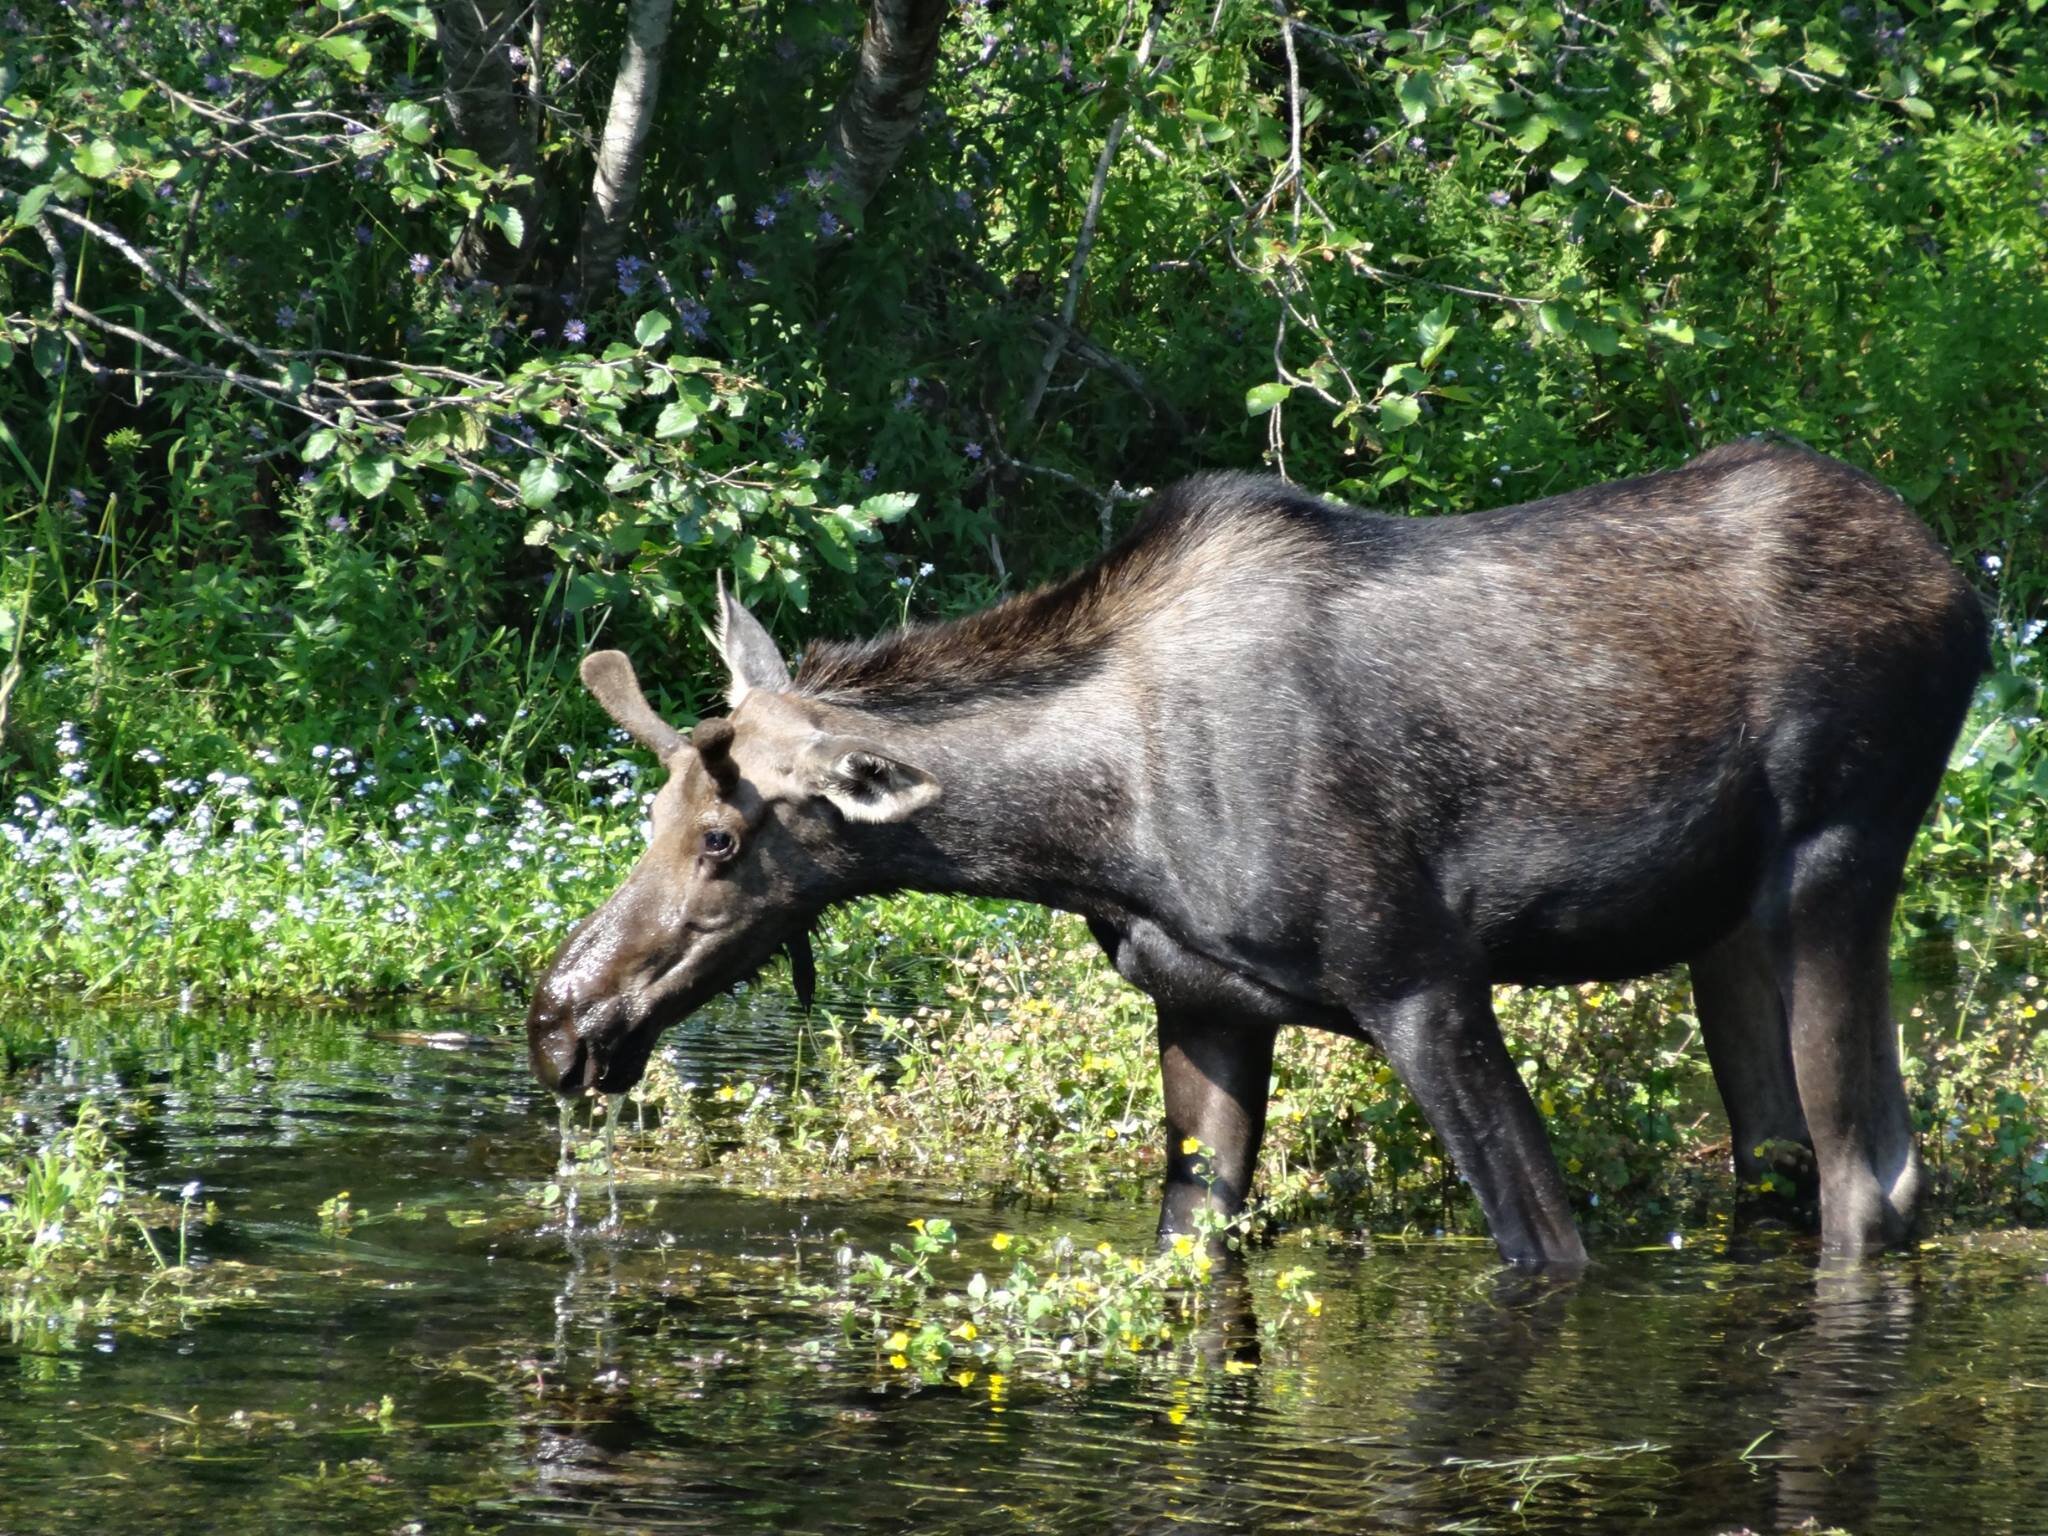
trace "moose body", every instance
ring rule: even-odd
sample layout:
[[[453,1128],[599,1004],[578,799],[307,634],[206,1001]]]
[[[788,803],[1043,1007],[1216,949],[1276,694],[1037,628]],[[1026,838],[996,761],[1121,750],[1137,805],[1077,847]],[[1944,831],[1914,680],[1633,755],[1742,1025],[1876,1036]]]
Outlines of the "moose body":
[[[1906,1236],[1921,1185],[1887,997],[1889,918],[1909,845],[1936,787],[1986,653],[1982,607],[1908,508],[1866,475],[1798,447],[1753,440],[1714,450],[1682,468],[1486,513],[1417,520],[1364,513],[1255,476],[1202,476],[1166,490],[1118,547],[1069,580],[966,618],[851,645],[815,645],[793,682],[764,629],[721,592],[721,635],[734,711],[684,737],[654,714],[618,653],[593,655],[584,676],[616,719],[668,762],[648,851],[615,896],[570,937],[539,986],[528,1023],[534,1068],[550,1088],[622,1090],[638,1079],[659,1030],[755,969],[836,901],[901,888],[1024,898],[1082,914],[1120,972],[1157,1002],[1169,1152],[1161,1231],[1187,1231],[1199,1207],[1238,1208],[1254,1174],[1277,1026],[1310,1024],[1368,1040],[1385,1055],[1473,1186],[1504,1256],[1517,1263],[1574,1267],[1586,1259],[1540,1119],[1504,1047],[1491,1004],[1492,983],[1612,980],[1689,962],[1704,1039],[1745,1175],[1782,1165],[1818,1179],[1825,1246],[1855,1254]]]

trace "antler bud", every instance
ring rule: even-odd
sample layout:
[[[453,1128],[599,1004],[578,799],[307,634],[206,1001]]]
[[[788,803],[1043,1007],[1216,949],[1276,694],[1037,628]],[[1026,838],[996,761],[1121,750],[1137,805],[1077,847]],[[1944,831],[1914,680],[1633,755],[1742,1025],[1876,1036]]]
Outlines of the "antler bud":
[[[728,717],[701,719],[691,733],[690,742],[721,796],[730,794],[739,781],[740,771],[731,754],[735,728]]]

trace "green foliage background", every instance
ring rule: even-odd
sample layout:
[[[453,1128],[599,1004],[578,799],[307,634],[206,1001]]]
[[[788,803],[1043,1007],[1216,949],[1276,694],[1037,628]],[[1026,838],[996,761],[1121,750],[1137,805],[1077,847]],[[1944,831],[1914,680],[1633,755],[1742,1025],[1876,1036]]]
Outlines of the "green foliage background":
[[[329,777],[310,748],[343,742],[380,768],[362,810],[405,799],[446,753],[412,752],[422,721],[484,719],[472,755],[494,781],[544,781],[562,739],[601,742],[602,721],[568,684],[574,658],[600,635],[629,647],[679,717],[713,705],[717,683],[698,629],[714,572],[727,571],[787,644],[972,605],[1081,561],[1133,512],[1127,492],[1202,466],[1271,463],[1303,483],[1396,511],[1433,514],[1515,501],[1660,466],[1742,433],[1777,428],[1874,470],[1905,493],[1995,596],[2015,646],[2043,601],[2044,408],[2048,400],[2048,12],[2039,0],[1733,8],[1636,3],[1374,8],[1233,1],[1171,10],[1142,63],[1143,10],[1101,0],[966,4],[951,17],[922,132],[875,204],[840,205],[820,145],[865,15],[847,0],[685,0],[678,8],[635,242],[601,301],[580,300],[569,259],[623,24],[610,7],[554,7],[518,75],[537,104],[536,261],[504,285],[456,275],[465,229],[525,227],[518,189],[451,140],[430,8],[404,3],[67,5],[21,0],[0,19],[0,650],[17,663],[0,774],[55,785],[59,720],[81,724],[100,809],[144,809],[179,775],[248,772],[268,786]],[[1125,117],[1067,345],[1039,408],[1028,410],[1110,125]]]

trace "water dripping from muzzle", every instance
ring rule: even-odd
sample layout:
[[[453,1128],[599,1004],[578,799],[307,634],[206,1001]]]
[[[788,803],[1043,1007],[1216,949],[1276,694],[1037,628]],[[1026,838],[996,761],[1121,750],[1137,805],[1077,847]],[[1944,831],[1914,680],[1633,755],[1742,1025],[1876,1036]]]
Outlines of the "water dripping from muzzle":
[[[603,1134],[603,1146],[608,1207],[608,1214],[601,1230],[616,1233],[622,1225],[618,1190],[615,1148],[619,1118],[627,1096],[620,1094],[605,1095],[605,1118]]]

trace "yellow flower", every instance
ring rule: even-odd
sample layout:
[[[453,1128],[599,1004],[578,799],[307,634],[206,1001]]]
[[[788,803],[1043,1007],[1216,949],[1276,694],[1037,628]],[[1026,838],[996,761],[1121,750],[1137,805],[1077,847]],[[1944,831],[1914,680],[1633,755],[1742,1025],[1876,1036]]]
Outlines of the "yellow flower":
[[[1193,1136],[1183,1137],[1180,1147],[1181,1154],[1188,1156],[1194,1156],[1200,1152],[1202,1144],[1198,1138]]]
[[[978,1337],[978,1327],[970,1320],[962,1322],[953,1332],[954,1336],[963,1340],[971,1342]]]
[[[1306,1311],[1310,1317],[1320,1317],[1323,1309],[1323,1303],[1320,1297],[1312,1293],[1306,1293]]]
[[[925,1220],[920,1218],[911,1220],[908,1224],[909,1228],[923,1234],[926,1225]]]
[[[909,1368],[907,1358],[900,1352],[889,1357],[888,1364],[895,1369],[902,1370]]]
[[[1108,1241],[1098,1242],[1095,1250],[1097,1254],[1106,1257],[1113,1257],[1115,1252],[1113,1247]]]
[[[1004,1251],[1011,1247],[1013,1240],[1010,1234],[998,1232],[990,1239],[992,1248],[999,1252]]]
[[[1184,1406],[1177,1405],[1169,1409],[1167,1416],[1171,1424],[1178,1426],[1184,1424],[1188,1416],[1188,1409]]]
[[[907,1332],[899,1330],[891,1335],[884,1344],[885,1349],[892,1352],[900,1352],[907,1349],[909,1341]]]
[[[1191,1236],[1181,1235],[1173,1239],[1172,1250],[1177,1257],[1185,1258],[1192,1254],[1194,1247],[1194,1242]]]
[[[973,1385],[977,1378],[978,1373],[972,1370],[964,1370],[954,1374],[951,1379],[959,1387],[965,1388]]]

